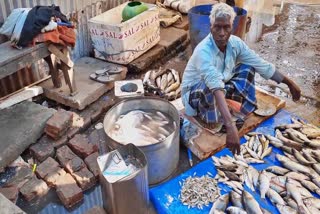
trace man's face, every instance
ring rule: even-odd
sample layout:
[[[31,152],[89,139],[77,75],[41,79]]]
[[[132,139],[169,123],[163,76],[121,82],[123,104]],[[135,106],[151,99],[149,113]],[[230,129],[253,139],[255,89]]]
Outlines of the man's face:
[[[216,45],[218,46],[220,50],[224,50],[227,44],[227,43],[232,31],[232,26],[230,22],[230,17],[224,18],[226,17],[218,17],[220,18],[216,18],[214,23],[211,27],[211,32],[215,41]]]

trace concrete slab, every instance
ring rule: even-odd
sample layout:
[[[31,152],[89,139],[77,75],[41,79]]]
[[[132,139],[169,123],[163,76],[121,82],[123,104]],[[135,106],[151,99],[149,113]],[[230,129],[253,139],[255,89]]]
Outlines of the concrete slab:
[[[0,193],[0,209],[2,214],[24,214],[26,213],[17,206],[13,203]]]
[[[165,47],[162,46],[158,44],[152,48],[148,51],[133,61],[127,65],[128,67],[129,72],[141,72],[145,70],[150,66],[156,61],[164,57],[165,53]]]
[[[181,21],[177,21],[177,22],[173,24],[173,27],[180,29],[182,29],[186,31],[188,31],[189,27],[189,22],[188,17],[187,15],[183,15],[182,18],[182,20]]]
[[[121,80],[126,78],[127,68],[123,66],[110,63],[100,60],[93,58],[88,57],[84,57],[75,62],[74,71],[75,69],[75,80],[77,87],[77,94],[73,96],[69,96],[69,90],[67,86],[63,80],[62,88],[54,88],[51,79],[48,80],[41,84],[44,90],[44,93],[46,97],[60,103],[73,108],[81,110],[98,99],[102,95],[113,88],[114,84],[112,83],[105,84],[94,81],[89,78],[89,75],[95,71],[106,68],[108,66],[113,66],[118,67],[122,70],[120,74],[115,80]]]
[[[164,47],[167,52],[171,50],[177,48],[175,47],[182,43],[187,39],[187,35],[188,35],[187,31],[173,27],[169,27],[167,28],[161,28],[160,31],[160,40],[158,44],[159,45]]]
[[[38,138],[40,138],[44,131],[44,128],[47,121],[56,111],[29,101],[26,101],[6,109],[0,111],[0,167],[6,166],[16,159],[17,159],[20,154],[32,144],[36,142]]]

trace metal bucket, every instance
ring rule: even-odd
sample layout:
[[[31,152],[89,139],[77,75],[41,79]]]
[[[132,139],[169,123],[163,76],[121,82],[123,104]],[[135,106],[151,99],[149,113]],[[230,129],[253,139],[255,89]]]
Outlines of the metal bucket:
[[[148,213],[149,205],[149,193],[147,171],[147,163],[146,158],[142,151],[132,144],[127,145],[123,146],[116,150],[98,157],[97,160],[100,170],[100,179],[102,196],[104,209],[111,214],[125,214],[134,212],[143,214]],[[114,157],[118,157],[119,154],[124,160],[127,157],[134,158],[138,163],[135,170],[132,170],[132,173],[118,180],[111,181],[107,176],[103,175],[104,171],[112,164],[117,163]]]
[[[191,45],[192,49],[194,49],[200,41],[201,42],[210,32],[210,20],[209,16],[213,5],[211,4],[209,5],[202,5],[196,6],[190,9],[188,13],[189,25],[189,29]],[[244,39],[245,34],[246,30],[247,16],[247,11],[241,8],[237,7],[233,7],[235,12],[238,14],[234,19],[233,28],[232,34]]]
[[[137,146],[142,150],[146,156],[149,167],[148,168],[148,176],[149,184],[152,185],[158,184],[166,179],[173,173],[176,168],[178,164],[179,158],[179,131],[180,129],[179,114],[175,107],[169,102],[161,99],[156,98],[142,97],[138,97],[140,98],[135,98],[124,100],[118,103],[111,108],[106,114],[104,120],[104,127],[107,137],[109,144],[115,148],[123,145],[110,138],[109,131],[116,120],[119,116],[133,110],[157,110],[161,112],[166,113],[176,123],[176,127],[173,131],[166,139],[155,144],[144,146]],[[136,142],[130,142],[134,144]]]

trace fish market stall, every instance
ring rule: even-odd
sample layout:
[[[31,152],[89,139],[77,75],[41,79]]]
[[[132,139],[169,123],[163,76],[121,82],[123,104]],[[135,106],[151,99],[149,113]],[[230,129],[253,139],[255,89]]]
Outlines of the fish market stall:
[[[236,206],[236,196],[241,197],[238,193],[244,191],[243,198],[250,203],[237,204],[246,208],[255,208],[254,213],[261,213],[258,209],[271,213],[290,213],[296,204],[295,201],[299,201],[299,208],[301,212],[308,208],[312,214],[318,212],[318,206],[320,198],[318,194],[319,190],[318,150],[315,150],[320,143],[317,137],[319,128],[308,125],[302,125],[296,122],[292,125],[292,114],[286,111],[282,110],[277,114],[264,122],[251,134],[263,133],[256,136],[266,136],[269,140],[269,145],[264,145],[265,140],[259,140],[267,150],[272,147],[272,152],[262,159],[264,163],[251,163],[246,166],[243,161],[237,162],[237,168],[247,168],[242,175],[232,179],[233,173],[226,173],[228,170],[220,168],[235,161],[241,160],[241,157],[232,158],[230,150],[224,149],[184,173],[169,181],[150,190],[150,197],[158,213],[209,213],[213,201],[217,201],[215,205],[216,211],[211,213],[224,213],[218,209],[224,210],[229,201],[229,197],[225,194],[232,192],[230,197],[233,206]],[[210,188],[201,188],[200,184],[195,191],[198,194],[192,195],[193,188],[189,188],[189,192],[183,189],[192,182],[199,183],[202,179],[202,185]],[[245,148],[251,151],[250,146],[250,136],[247,141],[244,137],[241,139],[242,151]],[[307,135],[309,140],[306,139],[302,140],[303,136],[291,130],[297,127]],[[300,144],[296,144],[289,140],[290,135],[300,140]],[[214,185],[219,187],[221,198],[216,192]],[[230,205],[227,209],[230,210],[238,210]],[[248,155],[244,155],[243,158],[248,159]],[[286,126],[279,126],[284,124],[291,124]],[[195,195],[202,195],[198,199]],[[239,178],[243,183],[236,181]],[[313,150],[312,155],[307,154]],[[191,181],[198,178],[197,182]],[[280,129],[275,132],[276,127]],[[287,193],[290,198],[286,198]],[[282,129],[282,135],[279,134]],[[272,137],[276,134],[276,138]],[[283,140],[275,140],[279,138]],[[243,163],[242,167],[239,163]],[[190,197],[188,200],[186,196]]]

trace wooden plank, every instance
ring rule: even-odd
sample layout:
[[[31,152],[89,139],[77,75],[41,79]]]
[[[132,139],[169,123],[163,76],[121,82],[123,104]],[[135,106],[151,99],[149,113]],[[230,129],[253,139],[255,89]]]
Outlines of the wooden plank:
[[[6,57],[6,63],[0,63],[0,79],[5,77],[23,68],[28,66],[37,61],[49,55],[50,53],[48,50],[46,45],[40,45],[42,46],[37,46],[37,48],[31,48],[26,51],[21,50],[21,54],[18,49],[13,51],[7,50],[3,50],[0,46],[0,51],[7,54],[1,54],[1,56],[5,55],[12,56],[12,58]],[[18,54],[17,56],[13,56],[13,52]],[[4,59],[3,56],[2,59]]]
[[[187,116],[182,112],[183,117],[187,119],[199,129],[198,135],[193,137],[190,141],[185,144],[199,159],[204,159],[209,157],[219,151],[225,147],[226,134],[216,133],[218,134],[212,134],[207,130],[197,124],[196,120],[192,117]],[[276,106],[277,111],[278,110],[285,107],[285,102],[277,97],[261,89],[257,88],[256,93],[257,101],[260,103],[271,103]],[[265,117],[259,116],[255,114],[251,114],[246,120],[242,128],[239,132],[239,136],[242,136],[250,131],[255,128],[265,120],[272,116]]]
[[[63,62],[70,68],[71,68],[75,65],[74,64],[70,58],[69,58],[61,51],[59,49],[56,45],[52,44],[51,43],[48,47],[48,50],[53,54],[59,59]]]
[[[0,109],[8,108],[9,107],[16,104],[29,99],[33,97],[37,96],[43,93],[43,91],[42,87],[36,86],[30,88],[26,88],[22,91],[0,102]]]

